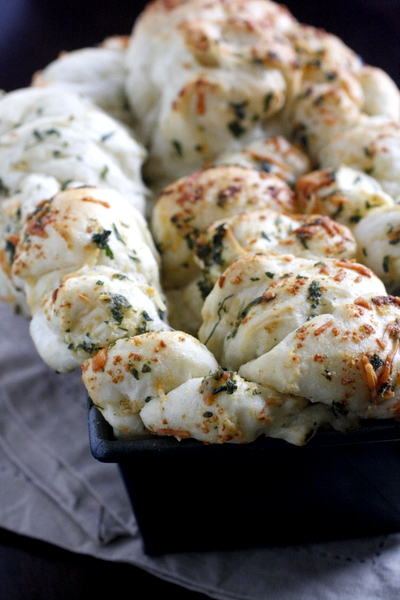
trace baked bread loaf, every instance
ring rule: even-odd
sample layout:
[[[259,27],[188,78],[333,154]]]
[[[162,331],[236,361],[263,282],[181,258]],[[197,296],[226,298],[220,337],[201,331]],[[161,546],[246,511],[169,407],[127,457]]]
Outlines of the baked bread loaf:
[[[195,172],[174,182],[162,190],[153,209],[151,227],[155,241],[162,254],[163,266],[163,283],[168,288],[189,282],[198,272],[193,261],[193,248],[197,235],[213,221],[232,215],[264,208],[269,208],[290,213],[295,210],[293,193],[289,186],[279,177],[248,167],[227,165],[207,168]]]
[[[62,52],[59,57],[33,76],[32,85],[36,87],[50,86],[73,92],[82,97],[88,98],[97,106],[114,118],[125,123],[129,126],[133,127],[133,115],[128,105],[125,90],[125,55],[128,41],[127,37],[116,35],[105,40],[96,47],[78,49],[70,52]]]
[[[197,261],[209,285],[214,285],[228,267],[237,259],[250,253],[255,254],[268,253],[272,251],[282,254],[294,254],[295,256],[320,260],[330,257],[352,259],[356,257],[357,245],[354,237],[349,229],[326,216],[289,214],[270,209],[265,209],[260,211],[246,212],[213,222],[197,237],[194,250]]]
[[[397,418],[399,391],[397,380],[399,353],[398,308],[400,299],[389,296],[372,296],[357,299],[353,302],[340,304],[329,314],[320,314],[289,335],[266,354],[242,366],[239,372],[244,377],[262,384],[264,380],[283,393],[290,393],[308,397],[311,402],[328,405],[335,412],[355,421],[359,418]]]
[[[213,353],[221,365],[231,370],[238,370],[241,365],[265,353],[309,320],[322,313],[329,314],[339,304],[376,293],[386,294],[385,287],[376,275],[364,266],[351,261],[326,258],[319,260],[296,257],[292,255],[267,253],[263,254],[245,255],[231,264],[224,272],[206,299],[202,311],[203,322],[199,332],[199,338]]]
[[[195,338],[183,332],[174,331],[166,332],[145,333],[128,339],[121,339],[111,346],[103,349],[93,358],[83,362],[83,380],[90,396],[112,426],[117,438],[130,438],[137,435],[144,436],[150,432],[145,427],[140,415],[141,411],[146,404],[156,399],[165,400],[168,394],[192,378],[202,377],[218,368],[218,364],[214,356]],[[174,432],[165,430],[163,434],[171,434]]]
[[[269,0],[231,0],[223,2],[219,0],[161,1],[150,2],[137,21],[128,44],[126,90],[133,111],[137,118],[141,138],[149,150],[149,159],[144,168],[151,181],[164,179],[169,182],[197,169],[223,151],[237,151],[245,144],[277,133],[306,141],[312,158],[318,161],[320,149],[338,132],[362,122],[366,117],[379,115],[398,120],[400,113],[399,91],[391,79],[379,69],[364,65],[361,59],[336,36],[299,22],[284,7]]]
[[[398,240],[400,93],[395,83],[382,70],[366,64],[336,36],[299,22],[285,7],[268,0],[154,0],[147,5],[128,38],[116,36],[97,46],[64,54],[33,77],[32,86],[0,97],[0,286],[2,298],[30,318],[30,332],[40,355],[56,372],[81,368],[88,393],[120,439],[157,435],[196,439],[208,443],[245,443],[267,434],[301,446],[323,426],[345,431],[366,419],[399,418],[398,400],[400,300],[394,295],[399,287]]]
[[[25,314],[31,314],[24,294],[10,275],[21,228],[26,224],[28,216],[34,213],[40,203],[48,200],[60,190],[85,186],[92,186],[116,192],[124,198],[123,202],[133,206],[143,215],[148,191],[142,180],[141,168],[146,152],[144,148],[129,130],[92,103],[89,99],[71,91],[61,90],[56,85],[43,88],[26,88],[5,94],[0,99],[0,234],[1,238],[0,261],[0,296]]]

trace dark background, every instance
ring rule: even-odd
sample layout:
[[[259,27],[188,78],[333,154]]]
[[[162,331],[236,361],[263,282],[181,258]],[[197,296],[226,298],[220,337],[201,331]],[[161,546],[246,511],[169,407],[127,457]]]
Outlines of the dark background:
[[[97,44],[107,36],[130,33],[135,18],[145,5],[144,1],[120,0],[0,0],[0,89],[7,91],[29,85],[34,72],[44,67],[61,52]],[[106,563],[88,557],[75,555],[43,543],[0,530],[0,600],[77,600],[90,598],[109,599],[110,595],[128,591],[133,598],[147,596],[159,598],[170,593],[177,600],[201,600],[204,596],[159,580],[129,565]],[[339,36],[368,63],[384,68],[400,86],[400,0],[314,0],[288,0],[285,4],[299,21],[321,27]]]
[[[129,34],[135,18],[147,2],[140,0],[0,0],[0,88],[7,91],[29,84],[33,73],[55,59],[59,52],[97,44],[106,37],[115,34]],[[368,63],[383,68],[400,84],[400,0],[314,0],[287,0],[286,5],[299,21],[317,26],[337,34]]]

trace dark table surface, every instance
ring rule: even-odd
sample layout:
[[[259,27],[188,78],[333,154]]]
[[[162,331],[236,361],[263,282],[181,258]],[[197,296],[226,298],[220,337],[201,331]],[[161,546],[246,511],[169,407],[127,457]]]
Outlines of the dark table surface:
[[[0,89],[10,91],[30,84],[33,73],[55,59],[60,52],[97,44],[106,37],[115,34],[129,34],[136,16],[145,5],[145,1],[125,0],[29,0],[0,0]],[[169,593],[177,599],[199,600],[205,596],[158,579],[130,565],[110,563],[65,551],[59,548],[0,529],[0,600],[77,600],[91,598],[110,598],[110,590],[115,594],[128,591],[132,597],[141,596],[158,597]],[[288,0],[285,4],[301,22],[312,24],[337,34],[368,63],[383,68],[400,85],[400,0],[327,0],[323,3],[319,1]]]

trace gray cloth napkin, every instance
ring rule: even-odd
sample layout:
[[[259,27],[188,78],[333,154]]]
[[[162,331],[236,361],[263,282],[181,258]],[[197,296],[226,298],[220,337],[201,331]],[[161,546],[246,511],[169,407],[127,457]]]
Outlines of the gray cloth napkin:
[[[117,465],[99,463],[91,455],[88,438],[86,393],[78,371],[68,374],[56,374],[41,361],[30,338],[28,321],[12,312],[8,306],[0,303],[0,526],[14,532],[49,542],[72,551],[111,561],[130,563],[166,580],[217,599],[266,600],[397,600],[400,596],[400,534],[345,541],[251,550],[178,554],[149,557],[143,551],[139,532]]]

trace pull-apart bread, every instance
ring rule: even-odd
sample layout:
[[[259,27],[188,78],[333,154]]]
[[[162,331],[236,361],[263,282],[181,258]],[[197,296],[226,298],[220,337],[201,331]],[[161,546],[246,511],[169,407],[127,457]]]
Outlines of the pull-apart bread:
[[[400,226],[400,93],[394,81],[380,69],[367,64],[335,35],[299,22],[285,7],[269,0],[155,0],[147,4],[128,37],[114,36],[95,47],[64,53],[32,78],[32,86],[0,96],[0,292],[2,299],[29,318],[31,336],[42,359],[56,371],[67,372],[80,367],[89,396],[111,426],[117,439],[165,436],[192,438],[207,443],[246,443],[264,435],[302,446],[322,427],[346,432],[371,419],[400,419]]]

